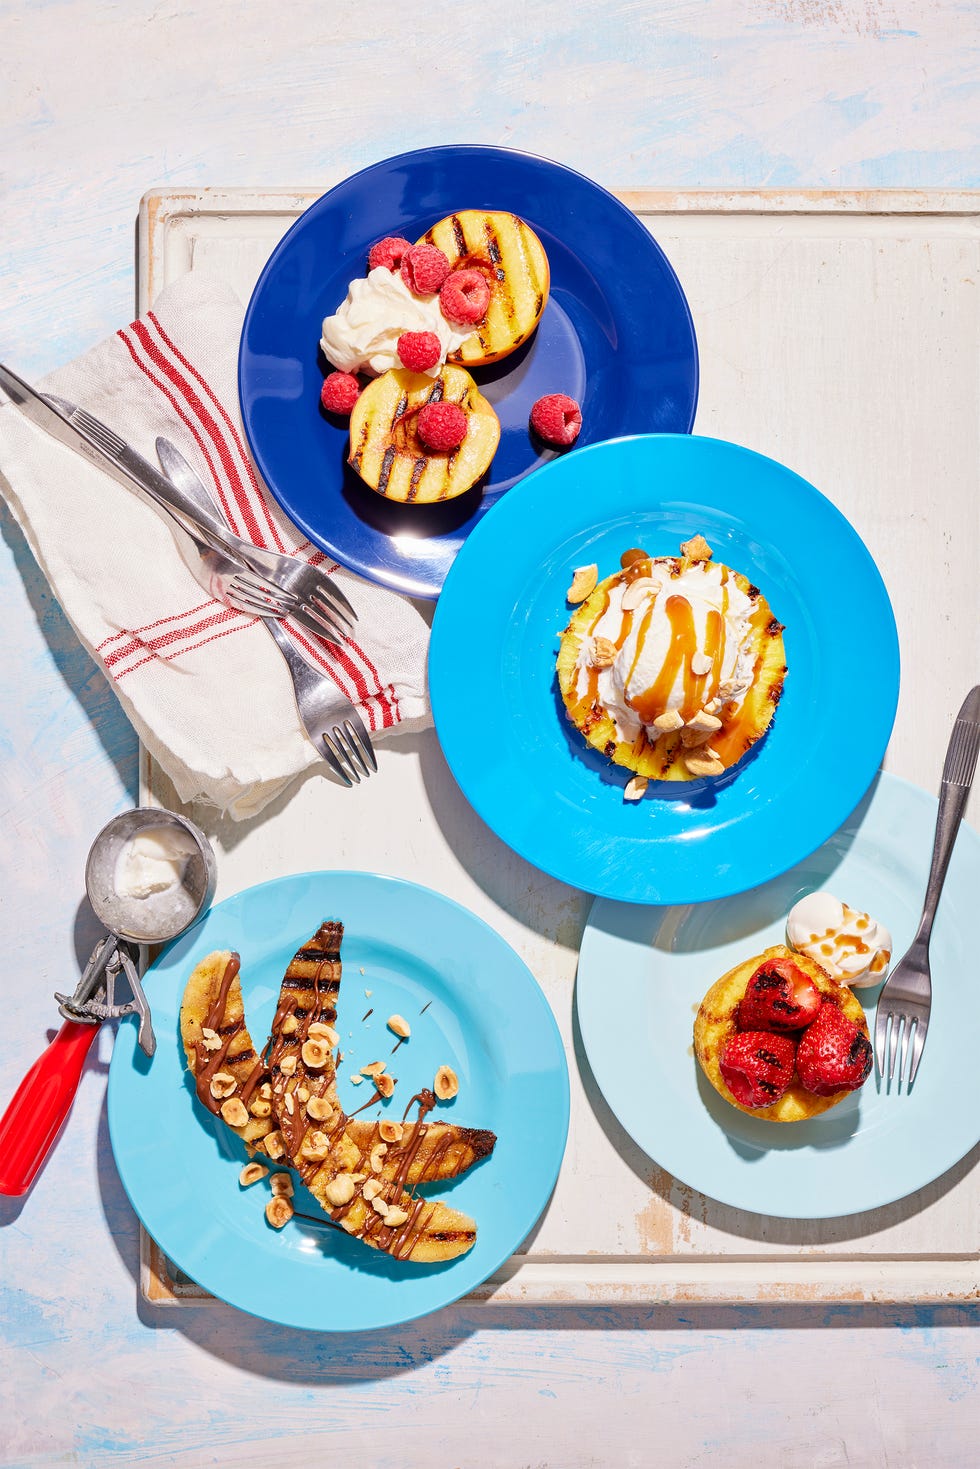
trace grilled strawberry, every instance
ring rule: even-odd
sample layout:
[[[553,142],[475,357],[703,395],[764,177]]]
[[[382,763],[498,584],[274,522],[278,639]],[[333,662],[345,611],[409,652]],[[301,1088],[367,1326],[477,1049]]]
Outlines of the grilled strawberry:
[[[859,1089],[867,1078],[873,1066],[873,1052],[868,1038],[856,1024],[845,1015],[834,1001],[825,999],[817,1019],[807,1028],[800,1040],[797,1051],[797,1069],[800,1083],[808,1091],[818,1096],[828,1096],[840,1091]]]
[[[751,976],[737,1011],[737,1024],[740,1030],[787,1032],[808,1026],[816,1019],[821,1009],[822,999],[819,991],[808,975],[788,958],[765,959]]]
[[[771,1105],[783,1096],[793,1080],[796,1045],[790,1037],[763,1031],[744,1031],[733,1034],[724,1047],[720,1060],[721,1074],[733,1097],[744,1107],[759,1108]]]

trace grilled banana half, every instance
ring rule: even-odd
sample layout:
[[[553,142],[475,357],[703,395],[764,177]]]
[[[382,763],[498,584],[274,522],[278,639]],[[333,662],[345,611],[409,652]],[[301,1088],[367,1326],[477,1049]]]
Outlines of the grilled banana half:
[[[741,573],[715,561],[702,537],[682,546],[682,556],[651,558],[638,550],[625,553],[623,570],[601,581],[581,600],[561,638],[557,664],[559,688],[569,718],[591,746],[615,763],[651,780],[685,781],[721,775],[738,762],[768,729],[782,693],[786,667],[782,630],[763,594]]]
[[[414,1098],[418,1115],[411,1123],[360,1122],[343,1114],[336,1094],[337,998],[340,984],[342,924],[328,922],[294,955],[283,981],[268,1054],[273,1106],[289,1162],[332,1219],[350,1234],[397,1259],[425,1263],[451,1259],[472,1247],[477,1229],[473,1220],[438,1201],[417,1198],[408,1192],[408,1185],[452,1177],[491,1152],[496,1139],[491,1132],[423,1121],[435,1101],[430,1092]],[[381,1096],[377,1091],[367,1106]]]
[[[180,1011],[180,1029],[188,1066],[194,1076],[198,1098],[209,1111],[222,1118],[249,1146],[259,1147],[276,1126],[272,1116],[271,1087],[265,1063],[257,1054],[245,1023],[237,952],[216,951],[206,956],[194,969],[185,988]]]
[[[446,364],[435,378],[400,368],[384,372],[362,391],[351,413],[349,463],[370,487],[389,499],[410,504],[429,504],[455,498],[472,487],[488,468],[499,443],[500,425],[496,414],[466,370]],[[415,428],[418,412],[427,402],[449,401],[461,407],[467,418],[467,433],[458,448],[450,451],[434,451],[422,443]]]
[[[465,210],[447,217],[432,227],[418,243],[434,244],[446,255],[453,270],[478,269],[485,275],[491,293],[486,315],[462,345],[450,356],[451,361],[469,367],[493,363],[510,354],[530,336],[538,322],[549,295],[550,273],[547,257],[540,240],[526,223],[511,213]]]

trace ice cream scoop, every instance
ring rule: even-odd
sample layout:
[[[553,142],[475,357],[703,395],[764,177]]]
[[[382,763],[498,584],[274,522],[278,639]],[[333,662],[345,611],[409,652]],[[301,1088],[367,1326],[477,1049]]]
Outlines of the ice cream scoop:
[[[87,855],[85,888],[93,911],[108,931],[95,947],[73,995],[55,994],[65,1024],[27,1073],[0,1120],[0,1194],[18,1196],[28,1191],[42,1163],[67,1118],[90,1046],[102,1021],[135,1013],[139,1021],[138,1043],[148,1057],[154,1053],[155,1040],[138,970],[139,944],[164,942],[181,934],[207,906],[214,892],[216,873],[214,853],[204,834],[186,818],[160,808],[137,808],[114,817],[98,835]],[[116,996],[120,977],[129,997]]]
[[[792,908],[787,918],[786,939],[790,947],[813,958],[838,982],[853,987],[877,985],[887,973],[893,947],[890,933],[883,925],[866,913],[851,907],[827,892],[819,891],[804,896]]]

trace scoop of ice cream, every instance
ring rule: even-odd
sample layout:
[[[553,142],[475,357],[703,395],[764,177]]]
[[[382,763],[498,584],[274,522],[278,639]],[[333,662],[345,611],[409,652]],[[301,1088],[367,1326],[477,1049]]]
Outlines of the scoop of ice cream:
[[[671,558],[653,559],[650,576],[632,584],[620,581],[610,588],[606,608],[592,629],[593,639],[605,639],[617,649],[613,662],[599,673],[597,694],[613,720],[619,740],[632,741],[657,717],[670,710],[682,711],[685,718],[693,717],[698,708],[687,708],[691,671],[708,671],[706,692],[712,691],[705,708],[712,714],[725,703],[739,708],[752,682],[756,658],[752,643],[751,617],[756,604],[740,587],[728,568],[718,563],[696,562],[678,573]],[[586,637],[581,644],[577,674],[580,696],[587,686],[594,642]]]
[[[813,958],[836,980],[851,987],[876,985],[885,977],[891,959],[892,939],[887,929],[868,914],[852,908],[826,892],[816,892],[805,896],[794,905],[787,918],[786,939],[790,947]]]
[[[138,833],[122,846],[117,859],[114,875],[114,886],[120,897],[146,899],[169,890],[180,884],[188,859],[198,850],[189,835],[171,827],[151,827]]]
[[[438,338],[441,350],[440,360],[425,371],[428,376],[435,377],[449,353],[455,351],[472,333],[472,325],[461,331],[445,319],[440,308],[438,295],[416,296],[407,287],[399,274],[380,266],[351,282],[346,299],[334,314],[323,319],[321,347],[329,362],[342,372],[380,374],[400,364],[397,353],[397,341],[404,332],[431,332]]]

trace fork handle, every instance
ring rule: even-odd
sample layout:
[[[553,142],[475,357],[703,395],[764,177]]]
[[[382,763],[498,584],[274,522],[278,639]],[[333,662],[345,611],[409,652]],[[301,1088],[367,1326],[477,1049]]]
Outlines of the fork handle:
[[[957,835],[976,769],[978,752],[980,748],[980,684],[967,695],[955,722],[946,754],[941,784],[932,858],[923,911],[914,943],[927,948],[935,916]]]

